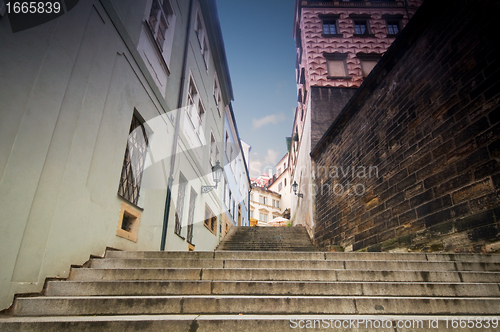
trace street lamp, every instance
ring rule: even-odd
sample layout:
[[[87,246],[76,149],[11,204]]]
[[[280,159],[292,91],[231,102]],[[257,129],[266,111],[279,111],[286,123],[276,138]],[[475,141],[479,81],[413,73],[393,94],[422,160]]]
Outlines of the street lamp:
[[[212,172],[213,180],[215,183],[215,185],[213,186],[203,186],[201,187],[202,193],[207,193],[217,188],[218,182],[220,182],[222,176],[222,172],[223,168],[220,166],[220,162],[218,161],[217,161],[215,166],[212,166]]]
[[[298,185],[295,180],[293,184],[292,183],[292,188],[295,195],[296,195],[300,198],[303,198],[303,194],[299,193],[297,193]]]

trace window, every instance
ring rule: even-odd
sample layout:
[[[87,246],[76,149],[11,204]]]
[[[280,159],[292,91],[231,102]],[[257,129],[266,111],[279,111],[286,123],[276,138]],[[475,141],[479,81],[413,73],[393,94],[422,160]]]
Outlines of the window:
[[[287,181],[285,177],[284,182],[284,187],[288,186],[287,185]]]
[[[327,66],[328,78],[350,78],[347,74],[347,69],[346,62],[347,54],[335,53],[324,53],[326,60]]]
[[[229,151],[229,137],[228,132],[226,132],[225,137],[225,152],[228,159],[230,160],[230,156],[228,155]]]
[[[116,235],[123,238],[127,239],[133,242],[137,242],[141,213],[126,203],[122,202],[121,206],[120,215],[117,231]]]
[[[215,77],[214,82],[214,97],[217,108],[217,110],[220,118],[222,116],[222,112],[223,104],[222,98],[221,91],[217,77]]]
[[[198,92],[196,87],[192,78],[191,77],[188,92],[188,106],[194,106],[196,101],[198,100]]]
[[[259,220],[265,222],[269,221],[268,220],[268,214],[266,213],[260,212],[259,215]]]
[[[217,160],[217,154],[216,140],[213,133],[212,132],[210,136],[211,138],[210,146],[210,150],[209,161],[211,166],[214,166]]]
[[[338,33],[337,30],[337,21],[335,20],[324,20],[323,23],[323,34],[328,35],[334,35]]]
[[[200,12],[198,12],[195,28],[195,32],[196,32],[199,43],[200,43],[201,51],[203,58],[204,59],[206,68],[208,68],[208,58],[209,54],[208,39],[205,30],[202,18]]]
[[[198,103],[197,113],[198,117],[196,120],[197,121],[196,126],[199,128],[203,128],[203,125],[205,117],[205,110],[201,101],[201,98]]]
[[[358,35],[365,35],[369,34],[368,25],[366,20],[355,20],[354,22],[355,34]]]
[[[228,197],[228,185],[227,181],[224,176],[223,178],[224,184],[224,203],[225,203],[227,207],[228,205],[227,199]]]
[[[367,77],[373,68],[376,66],[377,62],[376,60],[361,60],[362,69],[363,75],[363,77]]]
[[[217,225],[217,218],[210,208],[209,208],[208,204],[205,204],[205,219],[204,223],[207,228],[215,235],[216,235]]]
[[[175,224],[174,233],[180,236],[181,236],[181,231],[183,212],[185,193],[186,188],[187,184],[187,181],[181,173],[179,182],[178,193],[177,204],[175,214]]]
[[[278,201],[276,201],[276,207],[279,208],[280,208],[280,202]]]
[[[192,77],[190,77],[190,81],[188,91],[188,97],[187,103],[188,107],[187,111],[193,127],[200,138],[203,136],[203,130],[205,115],[205,110],[194,81]]]
[[[148,22],[150,28],[154,38],[159,48],[163,53],[163,48],[165,43],[166,33],[169,26],[169,16],[173,14],[172,8],[168,0],[153,0]]]
[[[361,64],[363,77],[367,77],[372,70],[376,65],[381,56],[378,54],[368,54],[358,53],[357,56],[360,60]]]
[[[398,20],[389,20],[387,21],[386,21],[388,33],[388,35],[396,35],[399,33],[400,29],[400,21]]]
[[[140,188],[148,144],[148,139],[146,131],[143,125],[137,116],[133,114],[132,122],[130,127],[128,140],[123,163],[118,193],[123,198],[136,205],[138,204]]]
[[[194,219],[195,207],[195,203],[197,195],[196,190],[195,192],[193,188],[191,188],[190,200],[189,205],[188,220],[187,237],[187,241],[191,244],[193,244],[193,227]]]
[[[279,183],[278,186],[278,191],[280,191],[281,193],[282,187],[282,183]]]
[[[198,40],[201,46],[204,36],[204,30],[201,17],[199,13],[198,14],[195,29],[196,35],[197,33]]]

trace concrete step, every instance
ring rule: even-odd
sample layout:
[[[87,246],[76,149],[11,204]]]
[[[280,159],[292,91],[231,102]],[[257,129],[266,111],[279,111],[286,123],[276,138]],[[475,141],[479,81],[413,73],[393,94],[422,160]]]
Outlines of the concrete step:
[[[93,259],[90,263],[92,268],[192,268],[255,268],[278,269],[331,269],[362,270],[401,270],[450,271],[500,271],[500,263],[455,262],[451,261],[397,261],[393,260],[389,261],[362,261],[306,260],[252,259],[182,259],[178,258],[172,259],[158,259],[154,258],[144,259],[127,259],[108,258],[104,259]]]
[[[256,250],[261,251],[317,251],[304,227],[275,227],[271,228],[249,227],[234,227],[226,237],[222,241],[217,248],[217,250],[225,250],[248,251]]]
[[[167,258],[159,259],[155,258],[143,259],[115,258],[107,258],[103,259],[91,259],[91,268],[98,268],[102,269],[107,268],[181,268],[223,268],[225,260],[219,259],[200,259],[196,258],[192,259],[172,258]]]
[[[446,314],[467,315],[497,315],[500,307],[500,298],[426,297],[415,297],[319,296],[237,296],[195,295],[197,296],[112,296],[52,297],[48,296],[17,298],[13,308],[14,316],[57,316],[90,315],[114,315],[183,314],[299,314],[405,314],[409,312],[419,315]]]
[[[451,283],[367,282],[363,283],[357,282],[331,282],[263,281],[177,281],[92,281],[88,282],[70,281],[48,281],[45,296],[120,296],[185,295],[296,295],[345,296],[353,295],[360,296],[416,296],[435,297],[439,296],[448,297],[454,296],[461,297],[500,297],[500,283]]]
[[[239,259],[285,259],[314,260],[347,260],[351,261],[358,260],[369,260],[373,261],[384,260],[388,261],[392,260],[415,261],[448,261],[471,262],[496,263],[500,263],[500,254],[466,254],[412,253],[379,253],[357,252],[271,252],[256,252],[252,251],[248,252],[240,251],[215,251],[205,252],[201,251],[189,252],[143,251],[107,251],[105,257],[108,258],[169,258],[192,259],[207,259],[211,258],[226,259],[232,258]]]
[[[71,270],[69,280],[76,281],[117,280],[217,280],[240,281],[327,281],[388,282],[452,282],[457,283],[461,282],[478,283],[500,283],[500,272],[469,272],[447,271],[418,271],[364,270],[345,270],[265,269],[211,269],[191,268],[187,269],[163,268],[144,268],[138,269],[132,268],[112,269],[79,268]]]
[[[179,268],[255,268],[302,269],[306,268],[315,269],[344,269],[344,262],[338,261],[312,260],[260,260],[224,259],[213,259],[209,260],[189,259],[122,259],[109,258],[105,259],[94,259],[91,263],[91,268],[98,268],[102,269],[107,268]]]
[[[500,316],[430,316],[388,315],[381,316],[369,315],[142,315],[140,316],[77,316],[55,317],[16,317],[0,320],[0,329],[4,332],[56,332],[63,331],[72,332],[76,331],[81,332],[142,331],[155,332],[159,331],[178,332],[192,331],[203,332],[223,331],[234,332],[266,332],[270,331],[279,332],[297,329],[311,331],[337,330],[342,331],[372,331],[391,332],[414,331],[494,331],[498,326]],[[487,328],[467,327],[467,321],[472,321],[481,326],[490,326]],[[464,321],[463,328],[456,328],[453,324],[460,326],[460,319]]]

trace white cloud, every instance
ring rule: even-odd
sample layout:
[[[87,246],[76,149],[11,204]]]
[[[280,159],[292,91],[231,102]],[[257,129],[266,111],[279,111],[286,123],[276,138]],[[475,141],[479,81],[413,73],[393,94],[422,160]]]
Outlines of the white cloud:
[[[254,129],[258,129],[266,125],[273,124],[277,124],[277,123],[285,121],[285,115],[282,113],[278,114],[269,115],[259,119],[253,119],[252,121],[253,127]]]
[[[250,158],[250,170],[249,170],[251,178],[257,177],[263,173],[274,173],[274,167],[278,160],[278,155],[277,151],[268,148],[266,156],[261,156],[257,153],[253,153]]]

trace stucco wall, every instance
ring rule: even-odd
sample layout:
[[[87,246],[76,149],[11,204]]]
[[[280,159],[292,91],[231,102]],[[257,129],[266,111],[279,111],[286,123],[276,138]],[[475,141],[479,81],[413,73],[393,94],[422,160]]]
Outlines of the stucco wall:
[[[71,264],[83,264],[92,255],[103,255],[106,246],[122,249],[151,250],[159,248],[165,196],[165,190],[143,188],[139,202],[142,212],[137,243],[116,236],[122,200],[117,194],[121,171],[130,125],[134,111],[147,121],[168,110],[157,98],[159,91],[149,86],[147,78],[113,25],[106,11],[98,1],[81,1],[74,9],[56,20],[12,35],[6,17],[0,18],[0,40],[3,47],[0,53],[0,94],[2,101],[0,129],[0,183],[2,220],[0,227],[1,234],[0,307],[5,309],[9,305],[14,293],[40,291],[46,277],[67,277]],[[172,121],[166,116],[163,120],[163,129],[166,139],[172,139]],[[167,163],[159,167],[169,168]]]

